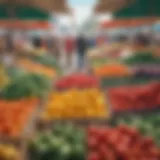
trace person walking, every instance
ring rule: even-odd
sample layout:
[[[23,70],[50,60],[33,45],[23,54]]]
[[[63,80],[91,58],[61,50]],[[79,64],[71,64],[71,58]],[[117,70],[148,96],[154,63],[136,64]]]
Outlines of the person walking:
[[[66,59],[67,63],[67,67],[70,67],[72,61],[72,57],[75,47],[75,43],[73,37],[69,36],[65,39],[65,45],[64,49],[65,47]]]
[[[78,36],[76,44],[77,49],[78,61],[78,66],[80,70],[84,65],[85,55],[87,48],[87,41],[83,35],[79,35],[81,36]]]

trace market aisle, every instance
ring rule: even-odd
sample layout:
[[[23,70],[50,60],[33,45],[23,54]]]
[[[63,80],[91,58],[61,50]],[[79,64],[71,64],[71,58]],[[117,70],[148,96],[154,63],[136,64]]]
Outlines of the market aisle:
[[[84,68],[80,70],[78,68],[78,58],[76,53],[73,54],[72,59],[72,63],[70,67],[68,68],[66,68],[66,54],[63,52],[65,51],[63,51],[60,57],[60,64],[64,72],[64,74],[70,74],[78,71],[83,72],[84,71],[85,73],[85,69],[87,65],[86,63],[84,67]]]

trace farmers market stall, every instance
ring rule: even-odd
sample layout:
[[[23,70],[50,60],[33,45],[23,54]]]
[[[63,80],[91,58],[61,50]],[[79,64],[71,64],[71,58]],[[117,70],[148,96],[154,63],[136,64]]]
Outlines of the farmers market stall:
[[[47,54],[40,55],[34,54],[30,54],[16,55],[14,63],[10,66],[6,66],[1,63],[0,68],[0,150],[0,160],[101,160],[160,160],[160,131],[159,127],[160,121],[160,58],[152,50],[138,49],[124,43],[111,44],[102,46],[95,51],[87,53],[89,66],[86,73],[77,72],[67,75],[63,74],[59,64],[54,57]],[[126,55],[124,52],[124,48],[130,49],[131,53]],[[45,0],[50,5],[50,6],[52,1]],[[37,5],[40,1],[34,1]]]

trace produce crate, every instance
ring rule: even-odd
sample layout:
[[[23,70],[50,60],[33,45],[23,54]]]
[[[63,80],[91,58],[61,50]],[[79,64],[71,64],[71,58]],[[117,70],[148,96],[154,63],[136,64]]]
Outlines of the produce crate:
[[[38,124],[38,130],[46,130],[44,129],[49,128],[54,125],[52,124],[63,123],[73,123],[81,125],[81,124],[84,125],[88,125],[93,123],[98,124],[106,124],[112,115],[112,111],[110,106],[104,94],[105,105],[106,107],[106,116],[101,118],[102,117],[89,118],[85,117],[87,118],[66,118],[62,119],[62,118],[50,120],[45,120],[41,117],[39,118],[40,120]],[[60,90],[56,91],[60,93],[62,92],[63,94],[63,91],[59,91]],[[104,93],[103,90],[100,89],[102,93]],[[82,89],[79,89],[77,90],[82,91]],[[46,108],[42,109],[45,110],[45,109]]]
[[[160,64],[154,64],[148,65],[150,64],[144,65],[146,64],[142,64],[138,65],[134,65],[132,66],[132,70],[134,74],[134,76],[141,78],[142,76],[142,78],[145,77],[149,79],[153,78],[154,79],[160,80]]]
[[[157,81],[160,80],[160,79],[157,78],[157,79],[150,77],[137,77],[131,76],[133,77],[125,77],[117,78],[113,77],[112,79],[112,77],[108,78],[103,78],[100,80],[101,84],[101,88],[115,87],[120,86],[140,84],[145,84],[149,83],[153,81]]]
[[[100,88],[100,79],[92,74],[93,73],[77,72],[70,75],[62,76],[60,76],[55,79],[54,80],[53,85],[53,89],[56,91],[65,91],[69,89],[75,88],[80,90],[93,88]]]
[[[154,139],[157,145],[160,146],[160,132],[159,128],[160,120],[160,112],[152,112],[145,114],[134,114],[132,113],[128,115],[127,114],[122,116],[120,115],[112,117],[112,119],[110,121],[110,125],[112,126],[116,126],[120,124],[121,125],[129,125],[129,126],[138,128],[145,136],[152,136]]]
[[[131,85],[133,86],[127,85],[129,86],[125,85],[120,87],[112,87],[105,91],[106,95],[108,98],[108,100],[112,109],[113,117],[117,117],[122,116],[133,114],[140,115],[147,115],[151,113],[155,113],[160,112],[160,105],[158,101],[158,97],[159,93],[157,88],[158,88],[160,84],[157,82],[152,82],[154,83],[150,83],[142,85]],[[141,98],[144,98],[155,98],[155,99],[149,102],[149,101],[146,103],[146,100]],[[150,97],[151,95],[148,97],[144,97],[149,95],[147,94],[155,94],[156,91],[157,95],[157,96]],[[140,88],[140,90],[144,89],[144,91],[140,91],[138,92],[137,93],[136,88]],[[136,98],[136,95],[140,97],[141,99],[137,102],[134,101],[139,99]],[[132,90],[136,91],[135,93],[130,96],[130,94],[134,91]],[[132,101],[131,103],[130,101],[130,106],[128,100]],[[113,93],[116,93],[113,97]],[[120,106],[121,105],[121,109],[119,108]],[[149,89],[153,89],[153,91],[151,90]],[[119,91],[117,90],[118,88],[119,90]],[[117,98],[118,100],[118,101],[116,100]],[[124,89],[122,88],[125,87]],[[146,88],[149,87],[151,88]],[[116,95],[117,94],[118,92],[118,95]],[[121,103],[122,103],[124,104],[120,104]],[[112,94],[111,92],[112,90]],[[125,95],[126,93],[126,97]],[[144,104],[145,102],[146,104]],[[155,88],[152,88],[153,87]]]
[[[127,143],[128,138],[133,142],[129,145],[136,145],[132,147],[127,147],[127,153],[132,154],[133,148],[137,149],[136,144],[139,143],[143,142],[153,142],[154,146],[156,147],[158,146],[154,144],[156,143],[149,137],[148,139],[143,133],[143,128],[141,128],[140,133],[135,130],[135,128],[128,126],[120,126],[114,125],[115,128],[113,128],[113,125],[107,124],[95,124],[91,126],[80,126],[76,124],[76,128],[82,128],[84,133],[84,135],[82,135],[82,140],[78,142],[77,139],[79,140],[79,136],[77,136],[76,132],[70,130],[70,127],[69,130],[65,127],[69,124],[65,123],[61,126],[62,128],[57,132],[56,127],[57,129],[57,125],[53,127],[48,130],[39,133],[42,134],[43,132],[45,133],[45,137],[43,133],[43,139],[44,137],[45,139],[45,144],[43,147],[49,148],[47,145],[46,147],[46,144],[50,146],[50,141],[55,142],[57,145],[56,141],[54,141],[57,135],[58,134],[63,141],[60,141],[60,146],[58,142],[58,149],[56,144],[56,154],[63,145],[64,141],[64,137],[66,140],[66,136],[68,138],[68,132],[69,134],[69,142],[71,142],[71,145],[75,144],[75,140],[73,144],[72,138],[76,139],[76,143],[79,145],[80,142],[83,147],[83,152],[77,152],[79,153],[83,153],[84,159],[87,159],[91,152],[101,153],[100,156],[106,154],[111,155],[105,151],[109,151],[105,149],[113,150],[112,151],[119,148],[118,152],[114,152],[114,155],[118,156],[117,154],[122,155],[120,154],[124,151],[120,149],[125,146],[123,145],[119,145],[122,144]],[[55,148],[50,148],[52,150],[50,150],[48,150],[52,153],[50,158],[50,159],[54,159],[52,156],[54,156],[52,151]],[[43,143],[35,145],[39,147],[42,144]],[[141,146],[140,150],[147,149],[144,147],[143,149]],[[43,155],[42,151],[37,153],[39,153]],[[107,145],[111,145],[112,143],[112,148]],[[143,152],[141,152],[141,155],[144,156]],[[65,136],[64,132],[66,132],[67,133]],[[64,159],[66,158],[67,160],[67,157],[63,157]],[[59,137],[58,135],[58,140],[60,140]],[[144,151],[145,155],[146,157],[146,151],[145,153]],[[30,155],[35,155],[31,153]],[[45,159],[44,155],[43,160]],[[80,160],[82,160],[79,156]],[[153,147],[152,143],[151,144]],[[146,148],[149,149],[151,148]],[[131,152],[129,151],[132,150]],[[69,154],[71,153],[70,151]]]
[[[0,144],[2,144],[13,145],[19,152],[20,153],[19,158],[18,160],[28,160],[27,157],[26,150],[27,152],[27,142],[36,132],[36,127],[38,115],[40,114],[43,107],[43,100],[40,100],[38,104],[33,111],[33,112],[30,116],[28,122],[24,127],[24,129],[23,129],[21,134],[17,137],[1,136],[0,139]]]
[[[37,159],[58,159],[58,155],[56,158],[55,156],[60,148],[58,147],[62,147],[65,146],[66,148],[66,142],[69,143],[70,143],[70,148],[72,145],[72,149],[74,149],[75,140],[73,143],[72,139],[73,138],[77,136],[77,134],[81,136],[82,140],[76,141],[77,146],[78,145],[81,143],[82,146],[85,147],[85,154],[84,154],[80,156],[84,156],[83,159],[80,159],[83,157],[77,157],[79,160],[84,160],[86,157],[86,151],[87,149],[85,143],[86,143],[85,138],[85,130],[83,125],[78,125],[75,123],[67,123],[69,122],[62,123],[60,122],[49,127],[42,131],[42,130],[36,133],[38,134],[34,136],[28,144],[28,151],[27,149],[28,156],[28,160],[34,160],[37,158]],[[32,145],[34,144],[30,142],[38,142],[38,144],[36,144],[37,149],[39,149],[40,146],[41,148],[41,138],[38,138],[42,136],[47,140],[43,142],[46,144],[44,145],[46,145],[51,142],[52,144],[50,148],[49,155],[43,154],[43,152],[41,151],[37,153],[35,150],[35,145]],[[54,148],[54,142],[59,145],[55,147],[57,148]],[[64,156],[63,158],[61,159],[65,159],[68,157],[65,157],[62,151],[62,156]],[[60,139],[62,140],[61,143],[57,143]],[[74,157],[71,158],[76,159],[75,157],[75,155],[71,155]],[[64,146],[63,143],[63,142],[65,142]],[[48,156],[45,158],[44,157],[44,156]],[[71,140],[68,139],[70,139],[71,137]],[[42,150],[45,151],[47,150]],[[73,134],[74,132],[74,136]],[[71,154],[71,152],[69,153]],[[36,157],[38,156],[38,158]],[[72,128],[73,127],[75,128]],[[64,136],[65,135],[67,136]],[[49,139],[50,138],[52,139]]]

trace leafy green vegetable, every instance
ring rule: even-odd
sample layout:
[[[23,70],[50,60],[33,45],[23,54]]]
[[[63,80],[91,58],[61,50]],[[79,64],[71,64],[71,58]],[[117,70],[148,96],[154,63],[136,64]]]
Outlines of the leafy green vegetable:
[[[148,52],[142,52],[140,53],[134,53],[134,55],[125,59],[124,62],[125,63],[129,65],[142,64],[153,64],[151,63],[156,64],[160,64],[160,58],[157,57],[152,54],[154,53]]]
[[[33,160],[45,160],[51,159],[62,160],[71,160],[73,159],[84,160],[85,145],[84,142],[84,131],[83,129],[79,129],[71,124],[64,125],[58,124],[54,127],[54,128],[52,132],[48,133],[40,133],[40,135],[35,138],[29,145],[29,150],[31,157],[35,157],[35,159]],[[41,156],[41,158],[39,159],[39,157],[37,155],[38,152]],[[32,152],[32,156],[31,154]]]
[[[1,93],[1,97],[4,99],[20,99],[26,97],[33,97],[31,96],[40,97],[46,95],[46,94],[49,90],[51,86],[51,81],[46,77],[44,75],[32,73],[31,74],[27,73],[29,74],[22,74],[22,75],[15,78],[3,89]]]

